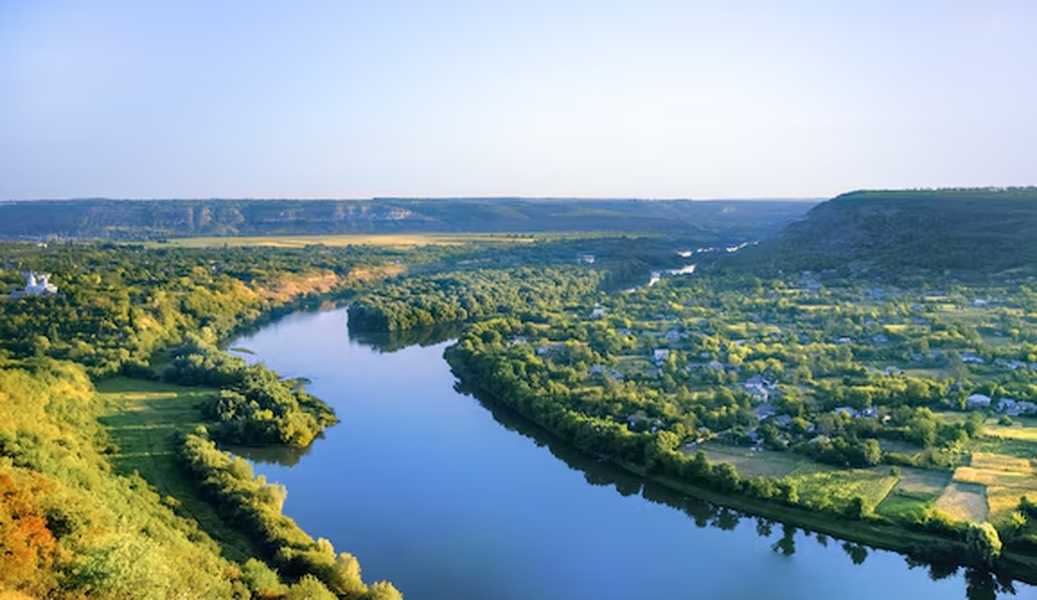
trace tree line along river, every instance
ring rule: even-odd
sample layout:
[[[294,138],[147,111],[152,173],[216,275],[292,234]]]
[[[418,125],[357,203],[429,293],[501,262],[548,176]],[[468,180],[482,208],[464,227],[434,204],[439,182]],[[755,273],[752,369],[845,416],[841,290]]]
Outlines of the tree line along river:
[[[334,407],[342,421],[304,451],[238,451],[254,462],[257,472],[288,487],[285,512],[314,537],[324,537],[358,557],[366,580],[390,580],[411,600],[602,600],[638,598],[757,599],[990,598],[1011,593],[983,574],[943,573],[911,564],[901,555],[811,533],[678,494],[575,451],[522,418],[463,392],[442,356],[450,329],[413,336],[357,338],[348,332],[346,310],[293,314],[233,343],[254,352],[243,357],[261,361],[284,376],[309,378],[309,390]],[[1037,588],[1014,582],[1014,591],[1020,598],[1037,597]]]

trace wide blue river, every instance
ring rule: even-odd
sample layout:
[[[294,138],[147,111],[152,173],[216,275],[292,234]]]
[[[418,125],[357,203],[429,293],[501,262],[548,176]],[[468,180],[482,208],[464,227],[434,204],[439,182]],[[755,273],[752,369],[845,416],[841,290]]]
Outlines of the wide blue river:
[[[309,378],[309,390],[333,406],[343,421],[302,454],[247,454],[261,474],[288,487],[285,509],[304,529],[359,557],[366,581],[391,580],[409,600],[839,599],[949,599],[1009,597],[989,577],[934,573],[925,566],[911,568],[902,555],[846,543],[744,515],[667,491],[578,453],[522,419],[461,392],[441,353],[449,342],[401,347],[409,340],[357,340],[349,334],[345,310],[291,315],[233,343],[285,376]],[[1037,588],[1015,583],[1017,598],[1037,598]]]

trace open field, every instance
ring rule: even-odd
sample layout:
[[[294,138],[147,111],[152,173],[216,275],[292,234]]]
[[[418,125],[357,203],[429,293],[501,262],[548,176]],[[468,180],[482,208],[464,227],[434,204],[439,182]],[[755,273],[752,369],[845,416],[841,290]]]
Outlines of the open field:
[[[266,246],[284,248],[299,248],[311,245],[321,245],[335,247],[354,245],[400,246],[455,245],[471,242],[512,243],[527,243],[535,240],[534,235],[516,234],[413,234],[374,234],[274,236],[234,237],[207,237],[173,238],[166,241],[148,242],[148,247],[180,247],[197,248],[220,247],[247,247]]]
[[[1033,427],[1024,427],[1018,424],[1013,426],[990,425],[985,426],[984,433],[987,436],[1006,439],[1012,439],[1037,443],[1037,428]]]
[[[972,454],[971,466],[956,468],[954,475],[955,484],[977,485],[983,487],[989,520],[996,523],[1003,522],[1017,507],[1022,496],[1037,498],[1037,478],[1034,473],[1033,462],[1028,458],[979,452]]]
[[[900,473],[900,479],[883,501],[876,507],[876,512],[883,516],[908,522],[917,522],[927,507],[931,506],[940,496],[951,481],[951,473],[944,471],[935,471],[906,467],[902,467]]]
[[[970,466],[977,469],[981,469],[1023,473],[1028,474],[1033,472],[1032,463],[1028,459],[989,453],[975,452],[972,454]]]
[[[216,391],[212,389],[185,387],[120,377],[100,382],[97,386],[98,392],[110,404],[110,414],[101,419],[117,449],[110,457],[113,467],[122,474],[138,473],[147,481],[183,516],[196,520],[202,530],[219,543],[228,558],[239,561],[261,554],[244,535],[222,520],[212,507],[198,495],[197,490],[175,463],[176,435],[204,423],[198,405]]]
[[[741,475],[748,476],[783,477],[796,471],[805,474],[821,470],[829,470],[830,468],[788,452],[777,452],[773,451],[753,452],[749,448],[712,442],[707,442],[695,448],[703,450],[711,462],[726,462],[732,464]]]
[[[537,241],[580,239],[591,239],[610,236],[610,232],[575,232],[559,231],[555,232],[521,233],[423,233],[375,234],[308,235],[262,236],[222,236],[171,238],[165,240],[145,242],[146,246],[154,248],[169,247],[201,248],[222,247],[257,247],[300,248],[311,245],[322,245],[332,247],[342,247],[352,245],[368,245],[394,247],[409,247],[435,245],[456,245],[468,243],[530,243]],[[649,234],[638,234],[643,237]]]
[[[790,476],[798,485],[799,492],[802,497],[829,497],[838,505],[847,502],[858,496],[863,500],[866,510],[873,511],[879,506],[898,482],[898,478],[890,474],[889,467],[882,466],[869,469],[848,469],[821,471],[806,473],[793,472]]]
[[[970,440],[966,446],[966,450],[972,452],[974,456],[977,454],[986,453],[1023,459],[1030,459],[1037,458],[1037,442],[1019,439],[982,437],[982,438]]]
[[[957,476],[954,482],[948,485],[935,504],[936,508],[946,513],[956,521],[970,521],[981,524],[987,520],[988,512],[986,489],[981,485],[957,481]]]
[[[873,510],[883,501],[898,482],[898,478],[891,475],[888,467],[877,467],[870,469],[840,469],[819,463],[793,453],[769,451],[753,452],[746,448],[710,442],[698,446],[707,454],[711,462],[726,462],[732,464],[740,474],[746,476],[787,477],[797,483],[800,496],[807,498],[828,497],[838,504],[847,502],[856,496],[861,496],[868,510]]]

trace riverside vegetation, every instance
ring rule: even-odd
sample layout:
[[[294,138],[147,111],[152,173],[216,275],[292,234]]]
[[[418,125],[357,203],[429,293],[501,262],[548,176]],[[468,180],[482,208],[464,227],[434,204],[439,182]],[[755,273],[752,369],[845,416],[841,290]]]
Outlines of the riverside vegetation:
[[[62,244],[44,248],[22,243],[2,245],[3,281],[15,283],[24,269],[51,271],[60,286],[58,294],[0,301],[0,563],[0,591],[23,597],[165,598],[175,596],[214,598],[400,598],[390,583],[365,584],[356,559],[323,540],[314,540],[280,512],[286,490],[254,476],[248,463],[214,447],[214,440],[238,443],[306,445],[337,420],[333,411],[294,382],[284,381],[262,365],[248,366],[215,346],[241,326],[350,290],[400,270],[398,254],[373,248],[323,253],[316,250],[147,250],[137,247]],[[140,397],[156,397],[159,410],[177,415],[162,423],[147,421],[115,426],[133,418]],[[419,261],[441,258],[433,249]],[[176,463],[188,477],[178,481]]]
[[[570,300],[591,292],[605,276],[592,269],[559,299],[550,295],[550,286],[566,283],[572,257],[594,251],[617,274],[672,262],[666,240],[603,235],[555,236],[544,239],[401,246],[211,247],[194,248],[93,243],[0,243],[0,282],[11,291],[21,288],[26,271],[52,272],[58,293],[0,299],[0,553],[0,591],[33,597],[164,598],[174,595],[211,598],[397,598],[400,594],[388,583],[364,583],[356,559],[309,535],[280,512],[287,491],[254,475],[248,463],[218,448],[215,443],[306,446],[339,419],[329,407],[306,392],[301,381],[285,381],[261,365],[249,366],[217,346],[244,328],[286,312],[352,299],[359,291],[407,286],[409,280],[451,271],[470,284],[523,263],[552,265],[535,290],[550,301]],[[488,297],[473,296],[487,312],[521,300],[509,282]]]
[[[673,487],[867,544],[901,550],[926,560],[1000,571],[1028,581],[1037,580],[1037,476],[1037,420],[1037,272],[1027,258],[1005,259],[1011,249],[992,244],[953,264],[868,251],[876,231],[897,240],[897,221],[867,225],[888,212],[851,198],[820,206],[776,238],[744,249],[744,230],[697,237],[608,235],[415,247],[187,247],[3,243],[0,281],[15,286],[24,270],[54,272],[60,293],[0,302],[0,540],[5,556],[0,589],[48,597],[158,598],[176,594],[218,598],[399,598],[389,583],[365,584],[355,558],[309,536],[280,511],[287,490],[255,476],[247,462],[218,448],[217,443],[308,445],[339,418],[301,385],[227,355],[217,345],[242,328],[285,311],[349,299],[351,328],[398,337],[419,326],[463,327],[446,357],[460,379],[587,452]],[[906,223],[939,201],[952,212],[988,198],[1031,204],[1032,190],[989,190],[964,192],[919,192],[897,205]],[[814,259],[788,239],[822,239],[837,208],[839,222],[864,223],[858,243],[823,242],[849,259],[811,269]],[[953,241],[956,228],[935,223],[927,229],[928,254]],[[691,261],[696,274],[653,277],[650,284],[624,290],[650,271],[679,270]]]

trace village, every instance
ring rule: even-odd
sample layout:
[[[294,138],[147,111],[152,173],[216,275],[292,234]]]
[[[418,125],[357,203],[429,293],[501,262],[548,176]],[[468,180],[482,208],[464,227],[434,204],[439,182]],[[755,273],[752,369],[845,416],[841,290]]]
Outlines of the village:
[[[840,467],[879,469],[879,463],[898,465],[913,477],[940,472],[943,483],[913,506],[942,506],[954,513],[955,502],[982,507],[982,516],[1004,520],[1007,498],[1018,500],[1021,488],[1006,473],[982,475],[988,483],[975,487],[977,465],[1000,452],[1037,458],[1037,287],[1030,278],[975,290],[951,283],[939,289],[914,290],[889,286],[855,286],[822,273],[798,273],[772,282],[745,281],[729,290],[711,286],[696,277],[667,276],[639,288],[600,299],[592,306],[571,306],[551,320],[510,339],[511,345],[528,346],[567,381],[594,397],[623,398],[623,402],[584,405],[592,414],[606,415],[635,432],[676,432],[681,452],[690,455],[703,449],[711,459],[730,463],[749,475],[803,475],[806,481]],[[893,510],[911,494],[894,481],[869,501],[872,510]],[[853,471],[860,481],[873,481],[880,471]]]

